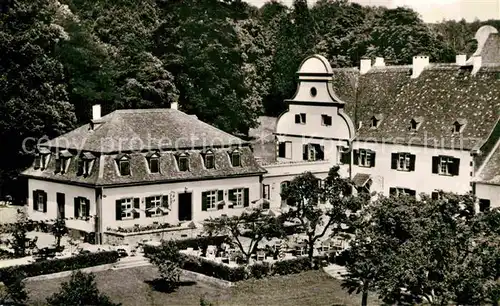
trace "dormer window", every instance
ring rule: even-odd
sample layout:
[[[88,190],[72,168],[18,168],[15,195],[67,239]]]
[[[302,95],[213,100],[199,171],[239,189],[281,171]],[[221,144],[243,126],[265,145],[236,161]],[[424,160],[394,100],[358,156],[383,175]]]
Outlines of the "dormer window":
[[[214,153],[210,150],[208,150],[203,154],[204,160],[204,164],[206,169],[211,169],[215,168],[215,157]]]
[[[296,114],[295,117],[295,123],[298,124],[306,124],[306,114],[304,113],[299,113],[301,114]]]
[[[189,171],[189,157],[187,153],[181,153],[176,156],[179,171]]]
[[[465,128],[466,120],[464,119],[457,119],[453,124],[453,132],[454,134],[458,134],[462,133],[464,126]]]
[[[49,163],[51,155],[51,151],[47,148],[41,147],[43,148],[39,148],[37,155],[35,158],[35,169],[39,169],[44,170],[46,169]]]
[[[151,152],[146,155],[146,160],[147,158],[150,173],[159,173],[160,167],[160,156],[158,152]]]
[[[78,161],[78,170],[77,175],[89,176],[91,172],[94,163],[95,157],[92,153],[88,152],[83,152]]]
[[[119,170],[121,176],[128,176],[131,174],[130,167],[130,158],[129,156],[125,154],[118,155],[117,162]]]
[[[371,128],[375,129],[379,127],[380,123],[381,122],[383,118],[382,114],[379,114],[372,116],[371,121]]]
[[[237,167],[241,166],[241,156],[239,150],[236,149],[230,153],[230,155],[231,163],[233,167]]]
[[[411,118],[410,125],[410,131],[414,132],[418,130],[420,126],[423,121],[423,118],[421,117],[416,117],[412,119]]]
[[[69,151],[65,150],[60,152],[59,153],[56,159],[55,172],[63,174],[66,173],[67,169],[69,165],[70,159],[72,155]]]

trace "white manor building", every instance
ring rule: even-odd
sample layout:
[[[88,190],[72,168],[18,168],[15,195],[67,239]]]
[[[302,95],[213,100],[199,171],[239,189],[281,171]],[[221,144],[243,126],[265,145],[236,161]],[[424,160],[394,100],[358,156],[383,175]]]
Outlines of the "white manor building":
[[[106,242],[109,229],[163,223],[186,225],[192,221],[200,222],[210,217],[239,214],[247,207],[258,204],[277,211],[287,204],[280,197],[281,190],[296,176],[308,170],[323,180],[332,166],[339,165],[343,175],[352,179],[359,190],[389,194],[433,194],[439,190],[461,193],[472,191],[478,196],[480,209],[500,206],[500,38],[495,28],[483,27],[477,33],[478,49],[471,59],[459,54],[455,64],[431,64],[427,56],[415,56],[411,66],[387,66],[383,58],[363,59],[359,68],[332,69],[327,59],[319,55],[310,56],[299,66],[297,91],[292,99],[287,100],[288,110],[276,119],[276,128],[271,138],[265,137],[251,144],[217,129],[177,109],[176,104],[170,109],[117,110],[101,118],[99,105],[93,108],[93,119],[90,123],[41,145],[33,166],[25,171],[29,187],[29,217],[35,220],[49,220],[61,217],[66,218],[68,227],[85,236],[95,237],[97,243]]]

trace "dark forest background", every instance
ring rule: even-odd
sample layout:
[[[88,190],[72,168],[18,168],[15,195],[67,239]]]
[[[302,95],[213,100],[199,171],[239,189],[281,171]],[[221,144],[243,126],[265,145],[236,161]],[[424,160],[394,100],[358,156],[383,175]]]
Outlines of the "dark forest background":
[[[403,8],[365,7],[342,0],[320,0],[309,7],[306,0],[295,0],[291,8],[271,0],[260,9],[238,0],[3,0],[0,7],[0,194],[15,194],[19,189],[18,173],[32,162],[32,156],[22,150],[25,138],[55,137],[89,121],[93,104],[101,104],[104,114],[122,108],[168,107],[172,101],[178,100],[182,110],[233,134],[245,135],[261,115],[276,116],[285,109],[284,99],[292,97],[295,90],[295,73],[300,63],[309,54],[320,53],[329,59],[333,67],[357,66],[362,56],[382,56],[390,64],[409,64],[415,54],[428,54],[433,62],[453,62],[456,54],[471,54],[475,49],[474,33],[484,23],[499,27],[500,21],[492,20],[482,22],[446,21],[436,24],[425,24],[414,10]]]

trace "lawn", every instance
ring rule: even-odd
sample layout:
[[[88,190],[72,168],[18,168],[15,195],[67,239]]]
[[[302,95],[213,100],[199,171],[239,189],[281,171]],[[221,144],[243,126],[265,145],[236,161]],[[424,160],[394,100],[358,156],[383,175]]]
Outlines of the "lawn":
[[[146,282],[158,277],[155,268],[148,266],[142,267],[97,273],[96,279],[100,290],[109,296],[113,301],[128,305],[198,305],[201,296],[215,305],[285,305],[289,306],[318,305],[360,305],[360,296],[351,296],[341,289],[339,281],[332,278],[322,271],[311,271],[295,275],[276,277],[260,280],[252,280],[240,282],[233,288],[223,289],[200,283],[188,282],[174,292],[169,294],[156,291]],[[26,286],[31,296],[30,305],[43,305],[45,298],[58,290],[61,282],[68,279],[58,279],[27,282]]]

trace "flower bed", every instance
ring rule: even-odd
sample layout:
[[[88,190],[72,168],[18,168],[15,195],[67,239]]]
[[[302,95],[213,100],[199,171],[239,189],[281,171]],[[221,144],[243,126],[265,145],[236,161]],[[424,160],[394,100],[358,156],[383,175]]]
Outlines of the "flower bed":
[[[30,277],[72,270],[82,269],[89,267],[117,262],[119,257],[117,251],[107,251],[95,253],[83,254],[68,258],[56,259],[32,263],[33,264],[13,266],[0,269],[0,282],[9,279],[13,275],[21,274],[24,277]]]
[[[168,223],[163,223],[159,224],[143,225],[138,225],[131,227],[130,227],[125,228],[119,227],[115,229],[111,228],[107,228],[107,231],[111,232],[120,233],[137,233],[141,232],[148,231],[178,227],[180,225],[172,225]]]

